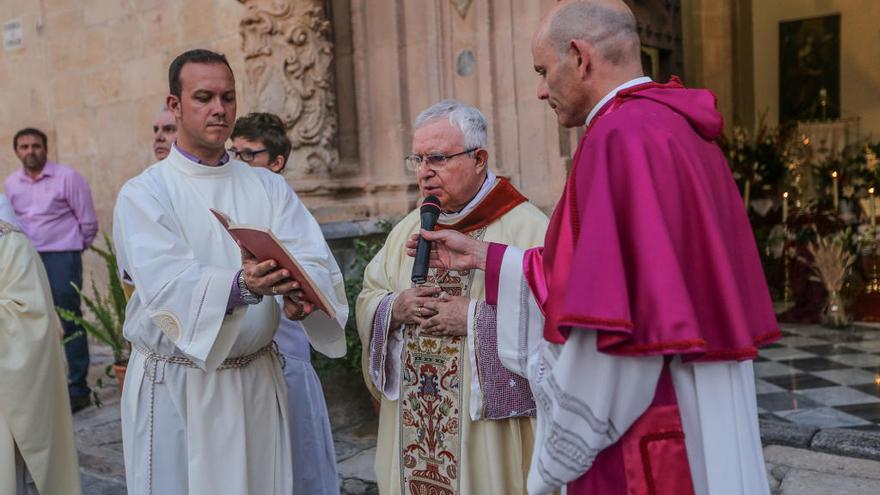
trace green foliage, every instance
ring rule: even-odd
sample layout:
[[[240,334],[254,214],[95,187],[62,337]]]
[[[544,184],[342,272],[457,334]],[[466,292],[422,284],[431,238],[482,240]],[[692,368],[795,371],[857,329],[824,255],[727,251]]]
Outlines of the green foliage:
[[[741,192],[745,190],[745,183],[750,183],[751,199],[775,196],[778,188],[786,173],[786,163],[789,159],[792,134],[789,128],[767,126],[762,115],[758,127],[753,134],[741,127],[734,127],[731,136],[721,136],[717,142],[724,152],[736,182]]]
[[[878,165],[880,153],[880,142],[860,141],[846,146],[841,151],[830,153],[822,161],[814,161],[811,168],[816,184],[817,190],[820,194],[819,202],[826,208],[832,208],[832,199],[834,182],[832,173],[837,171],[840,198],[852,200],[868,197],[868,187],[880,187],[880,169]]]
[[[125,318],[126,298],[119,275],[116,255],[109,237],[103,232],[104,243],[108,246],[104,250],[94,246],[89,248],[96,253],[103,259],[108,272],[109,284],[109,294],[101,294],[92,279],[91,296],[84,293],[81,287],[71,284],[79,294],[93,318],[88,320],[85,316],[79,316],[70,311],[60,307],[56,307],[59,316],[66,321],[74,322],[99,341],[112,349],[115,363],[122,364],[127,362],[130,350],[129,345],[123,335],[123,325]],[[79,337],[80,333],[67,337],[66,341]]]
[[[355,373],[359,374],[361,370],[362,347],[357,329],[355,310],[355,304],[363,286],[363,273],[367,265],[376,255],[384,244],[388,234],[393,226],[390,221],[380,221],[377,226],[382,233],[372,236],[353,240],[354,257],[349,272],[351,276],[345,278],[345,290],[350,313],[345,330],[347,345],[347,354],[342,358],[332,360],[312,350],[312,359],[313,365],[319,375],[325,376],[340,372]]]

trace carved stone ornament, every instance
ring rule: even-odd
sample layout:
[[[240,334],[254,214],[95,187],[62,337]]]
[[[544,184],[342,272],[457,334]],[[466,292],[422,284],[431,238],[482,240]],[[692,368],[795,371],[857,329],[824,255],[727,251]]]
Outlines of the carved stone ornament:
[[[278,114],[284,122],[293,146],[286,171],[294,176],[311,175],[330,175],[339,162],[339,154],[336,146],[337,118],[333,63],[333,44],[331,40],[331,24],[327,17],[322,0],[238,0],[248,8],[240,23],[246,75],[244,95],[250,109]]]
[[[463,20],[466,16],[472,2],[472,0],[452,0],[452,3]]]

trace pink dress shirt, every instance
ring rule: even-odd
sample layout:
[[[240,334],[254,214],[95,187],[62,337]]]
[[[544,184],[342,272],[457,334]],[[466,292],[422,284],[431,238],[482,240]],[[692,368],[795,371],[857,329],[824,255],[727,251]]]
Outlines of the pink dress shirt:
[[[38,252],[83,251],[93,242],[98,230],[98,224],[88,183],[84,178],[70,167],[47,161],[42,173],[34,180],[26,174],[23,168],[11,174],[4,182],[5,192],[24,231]]]

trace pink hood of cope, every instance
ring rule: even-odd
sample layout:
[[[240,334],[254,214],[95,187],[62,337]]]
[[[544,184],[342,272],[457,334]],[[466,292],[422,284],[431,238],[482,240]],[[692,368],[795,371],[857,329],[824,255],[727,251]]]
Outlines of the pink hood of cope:
[[[686,360],[738,360],[755,358],[758,347],[779,338],[779,332],[753,235],[741,199],[722,152],[714,142],[724,125],[711,91],[684,88],[675,78],[665,85],[651,82],[622,90],[592,121],[579,146],[568,181],[550,223],[544,248],[527,251],[524,267],[529,284],[546,316],[544,339],[561,344],[572,329],[592,329],[598,332],[598,350],[621,355],[681,355]]]
[[[685,118],[696,131],[706,140],[713,141],[721,136],[724,124],[722,115],[717,109],[717,99],[714,93],[706,89],[692,89],[684,87],[677,77],[673,76],[667,84],[652,82],[628,88],[618,93],[618,98],[623,101],[632,98],[638,98],[650,100],[664,105]]]

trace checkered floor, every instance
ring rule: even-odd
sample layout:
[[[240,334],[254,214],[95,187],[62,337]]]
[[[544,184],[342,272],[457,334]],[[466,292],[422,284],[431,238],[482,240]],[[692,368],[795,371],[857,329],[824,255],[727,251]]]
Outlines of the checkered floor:
[[[856,324],[852,329],[835,330],[813,325],[790,325],[782,324],[783,338],[778,342],[762,349],[755,363],[757,402],[761,418],[824,428],[844,428],[880,431],[880,327]]]

